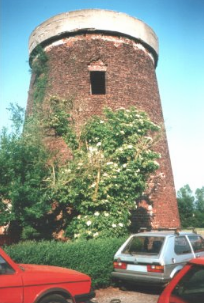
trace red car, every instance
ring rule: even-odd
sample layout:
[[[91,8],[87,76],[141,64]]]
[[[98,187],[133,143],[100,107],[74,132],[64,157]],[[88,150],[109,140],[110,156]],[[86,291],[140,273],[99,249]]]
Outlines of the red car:
[[[16,264],[0,247],[0,303],[75,303],[86,302],[95,296],[94,292],[91,289],[91,278],[85,274],[69,269],[52,266],[39,265],[21,264]]]
[[[164,290],[160,296],[157,303],[204,303],[204,258],[199,258],[193,259],[187,263],[183,269],[175,276]]]

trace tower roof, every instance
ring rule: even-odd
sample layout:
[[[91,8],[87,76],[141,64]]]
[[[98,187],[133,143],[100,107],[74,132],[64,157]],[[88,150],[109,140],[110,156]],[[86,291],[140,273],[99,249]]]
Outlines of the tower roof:
[[[57,40],[60,36],[73,35],[84,32],[97,32],[114,33],[118,35],[123,35],[139,41],[147,47],[153,54],[156,62],[158,57],[158,38],[152,29],[142,21],[136,18],[130,16],[124,13],[121,13],[108,10],[96,9],[85,9],[83,10],[71,11],[54,16],[37,26],[31,34],[29,40],[29,56],[35,48],[40,44],[46,45],[51,40]]]

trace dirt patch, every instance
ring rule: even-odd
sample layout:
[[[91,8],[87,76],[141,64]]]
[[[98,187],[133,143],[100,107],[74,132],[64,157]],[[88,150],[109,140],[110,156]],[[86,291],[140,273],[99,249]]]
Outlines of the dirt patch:
[[[155,289],[154,288],[148,289],[143,287],[141,288],[137,287],[133,287],[130,289],[126,290],[122,290],[118,288],[110,287],[109,288],[96,290],[96,297],[90,302],[97,303],[156,303],[160,293],[161,293],[161,290]]]

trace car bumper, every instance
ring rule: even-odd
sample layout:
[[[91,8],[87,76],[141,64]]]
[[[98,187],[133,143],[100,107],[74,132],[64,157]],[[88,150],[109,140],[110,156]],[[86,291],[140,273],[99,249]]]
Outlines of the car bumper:
[[[147,275],[139,275],[136,273],[132,273],[126,272],[128,273],[122,272],[112,272],[112,277],[118,280],[133,282],[140,284],[140,283],[143,284],[145,283],[155,285],[161,285],[166,284],[170,280],[169,278],[165,278],[157,275],[145,276]]]
[[[95,293],[96,292],[92,291],[89,293],[77,295],[74,297],[76,303],[82,303],[82,302],[84,303],[91,299],[95,297]]]

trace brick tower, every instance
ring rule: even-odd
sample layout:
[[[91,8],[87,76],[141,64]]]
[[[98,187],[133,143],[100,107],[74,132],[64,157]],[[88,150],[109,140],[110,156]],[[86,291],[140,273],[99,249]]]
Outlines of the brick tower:
[[[73,99],[72,114],[78,127],[93,114],[101,114],[104,107],[110,107],[114,110],[120,107],[126,107],[135,106],[140,110],[146,111],[152,121],[160,124],[164,123],[155,70],[158,58],[158,40],[152,29],[141,21],[122,13],[97,9],[88,9],[59,14],[39,25],[32,33],[29,40],[29,46],[30,62],[37,46],[41,45],[49,58],[48,85],[45,92],[44,105],[48,97],[53,95],[63,99]],[[157,180],[150,180],[150,187],[155,187],[151,194],[154,215],[152,223],[153,227],[167,227],[174,228],[180,225],[177,203],[166,134],[156,148],[161,155],[159,171],[157,173]],[[27,113],[31,115],[33,106],[33,89],[34,77],[32,75],[27,106]],[[52,143],[56,145],[62,150],[64,146],[62,141],[59,139]]]

